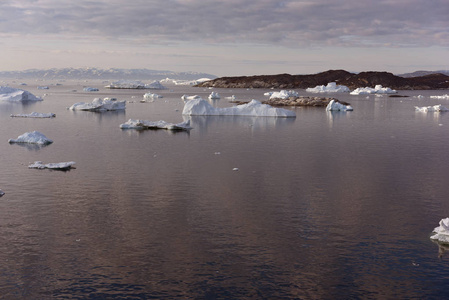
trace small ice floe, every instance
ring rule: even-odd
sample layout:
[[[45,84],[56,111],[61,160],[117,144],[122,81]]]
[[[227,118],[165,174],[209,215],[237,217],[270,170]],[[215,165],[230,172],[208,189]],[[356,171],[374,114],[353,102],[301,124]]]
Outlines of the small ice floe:
[[[416,95],[418,96],[414,96],[414,98],[424,98],[424,96],[422,95]]]
[[[430,238],[430,239],[438,241],[444,243],[449,243],[449,218],[444,218],[446,219],[441,219],[439,223],[439,226],[435,228],[434,229]]]
[[[142,120],[136,120],[130,119],[125,123],[121,124],[120,127],[122,129],[135,129],[139,130],[150,129],[163,129],[175,131],[187,131],[191,129],[190,124],[190,120],[188,120],[184,122],[176,124],[166,122],[162,120],[154,122],[150,121]]]
[[[10,101],[14,102],[25,101],[42,101],[43,99],[34,95],[31,93],[27,91],[6,86],[0,86],[0,101]]]
[[[353,108],[349,105],[345,105],[332,99],[329,103],[326,108],[326,111],[353,111]]]
[[[233,96],[226,97],[224,98],[228,100],[235,101],[236,100],[236,96],[235,95],[231,95]]]
[[[49,89],[49,87],[47,86],[39,86],[36,88],[42,90],[45,89]]]
[[[95,92],[100,90],[98,88],[90,87],[85,87],[84,86],[83,91],[88,92]]]
[[[337,85],[336,82],[331,82],[326,85],[327,86],[321,85],[317,86],[313,88],[308,88],[307,87],[306,92],[315,93],[335,93],[340,92],[338,93],[345,92],[350,92],[350,90],[347,86],[341,85]]]
[[[296,118],[296,112],[286,109],[280,108],[276,108],[253,99],[250,103],[224,108],[217,108],[213,107],[210,103],[205,100],[201,99],[196,99],[185,102],[184,108],[182,114],[184,115],[197,116],[195,115],[209,116],[240,116],[271,117],[275,117]]]
[[[141,102],[147,102],[149,99],[150,101],[158,98],[162,98],[164,97],[155,93],[154,93],[149,92],[144,94],[143,99]]]
[[[52,163],[44,164],[40,161],[35,161],[34,163],[29,165],[28,168],[33,169],[46,169],[59,170],[63,170],[65,171],[68,170],[76,168],[74,166],[75,162],[72,161],[68,162]]]
[[[239,168],[234,168],[231,170],[235,171],[239,171]]]
[[[444,112],[449,111],[449,109],[445,107],[440,104],[438,105],[433,106],[421,107],[415,106],[415,110],[421,112]]]
[[[397,93],[397,91],[387,87],[382,87],[382,85],[377,85],[373,88],[367,87],[362,88],[358,88],[351,92],[349,93],[352,95],[357,95],[376,94],[393,94]]]
[[[0,197],[1,197],[6,194],[0,189]]]
[[[180,98],[185,101],[189,100],[200,99],[201,99],[201,97],[197,95],[190,96],[186,95],[184,95]]]
[[[279,92],[272,92],[270,96],[270,99],[275,99],[273,98],[280,99],[287,99],[291,97],[298,97],[299,95],[296,91],[290,90],[282,90]]]
[[[212,91],[210,95],[209,94],[208,99],[220,99],[220,97],[218,93],[213,91]]]
[[[37,131],[31,131],[33,132],[28,132],[21,135],[16,139],[9,139],[8,142],[11,143],[27,143],[32,144],[47,145],[53,143],[53,141],[49,139],[43,134]]]
[[[31,118],[53,118],[57,116],[53,113],[41,113],[33,112],[29,114],[11,114],[10,117],[14,117]]]
[[[446,95],[442,95],[430,96],[430,98],[439,99],[449,99],[449,94],[444,94]]]
[[[95,98],[91,103],[79,102],[74,104],[69,108],[70,110],[91,111],[101,112],[102,111],[106,111],[125,110],[126,108],[126,101],[119,101],[118,102],[116,98],[105,98],[103,99],[99,98]]]

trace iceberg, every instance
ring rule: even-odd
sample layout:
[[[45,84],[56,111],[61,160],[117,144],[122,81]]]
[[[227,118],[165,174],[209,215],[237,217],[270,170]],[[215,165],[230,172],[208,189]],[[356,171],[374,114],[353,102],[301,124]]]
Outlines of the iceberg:
[[[72,169],[75,162],[72,161],[68,162],[52,163],[44,164],[40,161],[35,161],[34,163],[29,165],[28,168],[35,169],[44,169],[63,170],[68,170]]]
[[[144,89],[145,87],[145,83],[144,85],[141,81],[123,80],[118,80],[120,81],[113,82],[110,84],[105,86],[105,88],[116,89]]]
[[[439,226],[434,229],[430,238],[433,240],[436,240],[443,243],[449,243],[449,218],[446,218],[441,220],[440,219]]]
[[[41,113],[33,112],[29,114],[11,114],[10,117],[15,117],[32,118],[53,118],[57,116],[53,113]]]
[[[358,88],[351,92],[349,93],[352,95],[358,95],[377,94],[392,94],[397,93],[397,91],[387,87],[382,87],[382,85],[376,85],[375,88],[366,87],[364,88]]]
[[[213,91],[212,91],[210,95],[207,97],[212,100],[213,99],[220,99],[220,97],[218,93]]]
[[[31,93],[27,91],[6,86],[0,86],[0,101],[14,101],[12,102],[19,101],[42,101],[43,99],[34,95]]]
[[[162,85],[159,81],[153,81],[153,82],[149,84],[145,84],[145,88],[148,89],[167,89],[166,87]]]
[[[53,143],[53,141],[49,139],[43,134],[37,131],[31,131],[33,132],[28,132],[21,135],[16,139],[9,139],[8,142],[11,143],[27,143],[32,144],[47,145]]]
[[[253,100],[246,104],[231,107],[223,108],[217,108],[213,107],[210,103],[203,99],[195,99],[186,102],[182,113],[184,115],[188,115],[192,116],[197,115],[201,115],[205,116],[207,115],[220,116],[224,115],[229,116],[251,116],[272,117],[276,117],[295,118],[296,116],[295,112],[293,111],[281,108],[276,108],[253,99]]]
[[[198,99],[202,99],[200,96],[196,95],[191,96],[185,95],[184,95],[180,98],[185,101],[188,100]]]
[[[287,99],[291,97],[298,97],[299,95],[296,91],[290,90],[282,90],[279,92],[271,92],[270,94],[270,98],[268,99]],[[267,94],[266,92],[265,94]]]
[[[331,82],[326,85],[327,86],[321,85],[317,86],[313,88],[308,88],[307,87],[306,92],[317,93],[321,93],[340,92],[350,92],[350,90],[347,86],[341,85],[337,85],[336,82]]]
[[[430,97],[430,98],[439,99],[449,99],[449,94],[444,94],[446,95],[431,96]]]
[[[145,93],[143,97],[145,99],[143,100],[151,99],[162,98],[164,97],[155,93],[152,93],[148,92],[150,93]]]
[[[136,120],[130,119],[125,123],[121,124],[120,127],[122,129],[135,129],[139,130],[150,129],[163,129],[175,131],[188,130],[192,129],[192,127],[190,127],[190,120],[188,120],[184,122],[176,124],[166,122],[162,120],[154,122],[150,121],[142,120]]]
[[[353,111],[353,108],[349,105],[345,105],[341,103],[334,100],[330,100],[330,101],[326,108],[326,111]]]
[[[83,91],[90,92],[100,91],[99,90],[98,88],[89,87],[85,87],[84,86]]]
[[[116,98],[105,98],[103,99],[99,98],[95,98],[91,103],[79,102],[74,104],[69,108],[70,110],[91,111],[101,112],[102,111],[106,111],[125,110],[126,108],[126,101],[119,101],[118,102]]]
[[[415,110],[421,112],[444,112],[449,111],[449,109],[445,107],[440,104],[438,105],[433,106],[421,107],[415,106]]]
[[[208,81],[213,80],[209,78],[202,78],[195,80],[179,80],[167,78],[160,81],[171,84],[180,85],[195,85]]]

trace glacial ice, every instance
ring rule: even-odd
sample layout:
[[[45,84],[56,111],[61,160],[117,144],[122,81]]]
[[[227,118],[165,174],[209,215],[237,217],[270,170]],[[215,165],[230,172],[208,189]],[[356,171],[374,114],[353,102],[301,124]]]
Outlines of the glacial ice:
[[[176,124],[166,122],[162,120],[154,122],[150,121],[142,120],[136,120],[130,119],[125,123],[121,124],[120,127],[122,129],[135,129],[139,130],[148,129],[163,129],[176,131],[179,130],[189,130],[193,128],[191,127],[190,126],[190,120],[188,120],[184,122]]]
[[[198,115],[209,115],[220,116],[224,115],[229,116],[250,116],[273,117],[287,117],[285,118],[293,117],[297,117],[294,111],[289,110],[281,108],[276,108],[266,104],[263,104],[257,100],[253,100],[246,104],[231,107],[223,108],[217,108],[213,107],[210,103],[203,99],[195,99],[186,102],[182,113],[184,115],[191,115],[189,116]]]
[[[147,92],[149,93],[145,93],[143,97],[145,101],[146,100],[150,100],[159,98],[163,98],[164,97],[155,93]]]
[[[200,99],[201,99],[201,97],[197,95],[190,96],[186,95],[182,95],[184,96],[181,96],[181,99],[185,101],[187,100]]]
[[[321,93],[340,92],[350,92],[350,90],[347,86],[341,85],[337,85],[336,82],[331,82],[326,85],[327,86],[321,85],[317,86],[313,88],[308,88],[307,87],[306,92],[317,93]]]
[[[14,101],[12,102],[19,101],[42,101],[43,99],[34,95],[31,93],[27,91],[10,87],[6,86],[0,86],[0,101]]]
[[[216,92],[212,91],[210,95],[207,97],[212,100],[213,99],[220,99],[220,97],[218,93],[219,92]]]
[[[358,95],[377,94],[392,94],[397,93],[397,91],[387,87],[382,87],[382,85],[376,85],[375,88],[366,87],[362,88],[358,88],[351,92],[349,93],[352,95]]]
[[[37,169],[45,169],[64,170],[68,170],[74,168],[73,165],[76,163],[72,161],[68,162],[53,163],[43,164],[42,161],[35,161],[34,163],[29,165],[28,168]]]
[[[444,218],[446,219],[441,219],[439,223],[439,226],[434,229],[432,233],[431,239],[436,240],[443,243],[449,243],[449,218]]]
[[[29,114],[11,114],[10,117],[15,117],[32,118],[53,118],[57,116],[53,113],[41,113],[33,112]]]
[[[70,110],[91,111],[98,111],[96,112],[106,111],[125,110],[126,108],[126,101],[119,101],[118,102],[116,98],[105,98],[103,99],[99,98],[95,98],[91,103],[79,102],[74,104],[69,108]]]
[[[353,111],[353,108],[349,105],[345,105],[341,103],[334,100],[330,100],[330,101],[326,108],[326,111]]]
[[[437,105],[424,107],[421,107],[415,106],[415,110],[421,112],[444,112],[449,111],[449,109],[445,107],[440,104]]]
[[[11,143],[27,143],[34,144],[47,145],[53,143],[53,141],[49,139],[43,134],[37,131],[33,131],[31,132],[27,132],[21,135],[16,139],[9,139],[8,142]]]
[[[299,95],[296,91],[290,90],[282,90],[279,92],[274,92],[270,93],[270,99],[287,99],[290,97],[298,97]]]

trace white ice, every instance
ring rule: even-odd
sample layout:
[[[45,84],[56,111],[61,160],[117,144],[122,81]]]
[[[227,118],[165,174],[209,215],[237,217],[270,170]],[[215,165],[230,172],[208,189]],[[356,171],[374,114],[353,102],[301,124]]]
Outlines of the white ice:
[[[40,161],[35,161],[34,163],[29,165],[28,168],[39,169],[47,169],[64,170],[68,170],[74,168],[73,165],[76,163],[72,161],[68,162],[52,163],[44,164]]]
[[[10,117],[15,117],[32,118],[53,118],[57,116],[53,113],[41,113],[33,112],[29,114],[11,114]]]
[[[272,92],[270,96],[270,99],[287,99],[290,97],[298,97],[299,95],[296,91],[290,90],[282,90],[279,92]]]
[[[429,238],[445,243],[449,243],[449,218],[447,218],[440,220],[439,225],[439,226],[434,229],[432,233],[434,234]]]
[[[9,139],[8,142],[11,143],[25,143],[36,144],[45,145],[53,143],[53,141],[49,139],[43,134],[37,131],[32,131],[34,132],[28,132],[21,135],[16,139]]]
[[[439,99],[449,99],[449,94],[446,94],[444,95],[430,96],[430,98]]]
[[[351,92],[350,94],[353,95],[357,95],[376,94],[392,94],[397,93],[397,91],[387,87],[382,87],[382,85],[376,85],[375,88],[366,87],[362,88],[358,88]]]
[[[176,124],[166,122],[162,120],[154,122],[150,121],[142,120],[136,120],[130,119],[125,123],[120,125],[121,130],[122,129],[136,129],[140,130],[147,129],[158,129],[175,130],[173,131],[180,130],[188,130],[192,129],[190,126],[190,120],[188,120],[184,122]]]
[[[353,108],[349,105],[345,105],[341,103],[334,100],[331,100],[327,106],[326,109],[326,111],[353,111]]]
[[[342,85],[338,85],[334,82],[331,82],[326,85],[327,86],[321,85],[317,86],[313,88],[308,88],[307,87],[306,92],[317,93],[321,93],[340,92],[350,92],[350,89],[346,86]]]
[[[218,93],[219,92],[216,92],[212,91],[210,95],[207,97],[210,99],[220,99],[220,97]]]
[[[113,82],[106,86],[105,85],[106,88],[117,89],[143,89],[145,88],[145,84],[140,81],[126,80],[118,80],[120,81]]]
[[[145,84],[145,88],[148,89],[168,89],[159,82],[161,81],[153,81],[153,82],[149,84]]]
[[[162,98],[164,97],[155,93],[147,92],[149,93],[145,93],[143,97],[145,99],[151,99]]]
[[[201,99],[201,97],[197,95],[190,96],[186,95],[184,95],[180,98],[185,101],[187,100],[200,99]]]
[[[83,91],[89,92],[93,92],[98,91],[100,90],[98,88],[90,87],[85,87],[84,86]]]
[[[444,112],[449,111],[449,109],[445,107],[440,104],[433,106],[421,107],[415,106],[415,110],[421,112]]]
[[[161,81],[165,83],[169,83],[177,85],[195,85],[212,80],[209,78],[202,78],[195,80],[179,80],[167,78],[162,80]]]
[[[0,86],[0,101],[14,101],[12,102],[19,101],[42,101],[43,99],[34,95],[31,93],[27,91],[6,86]]]
[[[93,111],[101,112],[102,111],[106,111],[125,110],[126,108],[126,101],[119,101],[118,102],[116,98],[105,98],[103,99],[99,98],[95,98],[91,103],[79,102],[74,104],[69,108],[70,110]]]
[[[294,111],[289,110],[281,108],[276,108],[266,104],[263,104],[257,100],[253,100],[246,104],[231,107],[223,108],[217,108],[213,107],[210,103],[203,99],[195,99],[186,102],[182,113],[184,115],[202,115],[204,116],[209,115],[220,116],[218,115],[235,116],[239,115],[242,116],[250,116],[273,117],[297,117]]]

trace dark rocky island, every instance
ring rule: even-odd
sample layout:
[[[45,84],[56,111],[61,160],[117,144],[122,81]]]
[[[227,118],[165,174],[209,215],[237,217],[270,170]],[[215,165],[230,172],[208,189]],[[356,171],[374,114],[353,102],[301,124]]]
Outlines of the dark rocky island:
[[[331,82],[335,82],[339,85],[345,85],[351,89],[355,89],[359,87],[373,87],[380,84],[385,87],[400,90],[410,90],[449,89],[449,76],[440,73],[408,78],[400,77],[388,72],[373,72],[373,71],[357,73],[353,73],[343,70],[331,70],[320,73],[307,75],[292,75],[288,74],[268,75],[243,76],[233,77],[221,77],[202,83],[196,86],[203,87],[230,88],[264,88],[287,89],[304,89],[321,85],[325,85]]]

